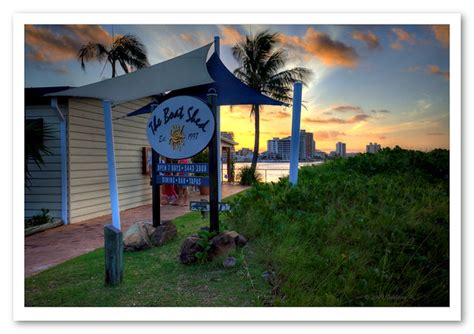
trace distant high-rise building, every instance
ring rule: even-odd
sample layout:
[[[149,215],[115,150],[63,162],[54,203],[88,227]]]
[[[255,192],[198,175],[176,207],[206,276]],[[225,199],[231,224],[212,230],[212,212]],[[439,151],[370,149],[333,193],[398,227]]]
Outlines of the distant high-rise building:
[[[346,156],[346,143],[338,142],[336,144],[336,151],[335,151],[337,156],[344,157]]]
[[[315,152],[316,146],[315,148],[315,143],[313,133],[306,132],[303,128],[300,133],[300,141],[302,137],[303,138],[304,144],[304,149],[303,154],[302,156],[300,151],[300,159],[303,160],[308,160],[313,159]]]
[[[368,143],[370,144],[366,145],[366,153],[377,153],[380,149],[381,151],[381,145],[376,143]]]
[[[274,138],[272,139],[267,141],[267,152],[268,158],[272,159],[276,159],[278,155],[278,144],[280,139],[278,138]]]
[[[278,154],[281,160],[290,160],[291,144],[291,137],[287,137],[285,138],[279,139],[278,144]]]

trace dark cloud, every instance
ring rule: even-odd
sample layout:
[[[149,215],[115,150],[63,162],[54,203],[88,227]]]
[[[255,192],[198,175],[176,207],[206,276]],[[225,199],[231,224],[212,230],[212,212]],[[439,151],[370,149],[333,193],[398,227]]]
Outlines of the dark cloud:
[[[360,31],[353,31],[352,34],[352,38],[366,43],[366,44],[369,49],[376,49],[381,48],[380,42],[378,36],[373,33],[373,32],[369,31],[366,33],[364,33]]]
[[[293,47],[300,48],[323,63],[328,66],[336,66],[353,68],[357,67],[359,57],[354,48],[339,41],[333,39],[326,33],[318,31],[311,27],[310,26],[302,38],[297,36],[292,36],[281,34],[280,39],[281,43]]]
[[[438,136],[445,135],[445,133],[441,132],[431,132],[427,133],[427,135],[434,136]]]
[[[110,43],[112,38],[108,32],[101,26],[97,25],[73,25],[49,26],[25,25],[26,57],[30,60],[41,63],[52,63],[76,59],[79,48],[90,41],[95,41],[105,44]]]
[[[351,112],[357,113],[361,113],[364,111],[359,106],[345,105],[341,105],[333,107],[332,106],[331,110],[344,113]]]
[[[374,109],[370,111],[373,113],[390,113],[390,111],[386,109]]]
[[[359,114],[351,117],[347,119],[343,119],[335,117],[329,118],[312,118],[306,117],[303,121],[307,123],[331,124],[351,124],[360,122],[365,121],[371,117],[370,115],[364,114]]]

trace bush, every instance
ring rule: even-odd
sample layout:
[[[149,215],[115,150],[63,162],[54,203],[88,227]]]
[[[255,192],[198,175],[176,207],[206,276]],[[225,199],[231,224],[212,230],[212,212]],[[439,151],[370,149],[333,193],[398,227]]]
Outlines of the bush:
[[[49,214],[49,210],[44,208],[41,209],[42,213],[41,214],[35,215],[25,221],[25,228],[27,228],[41,225],[45,224],[50,223],[54,220],[53,219]]]
[[[291,186],[286,178],[275,184],[257,184],[233,201],[233,209],[228,216],[228,224],[253,241],[259,260],[275,272],[277,285],[274,305],[291,306],[449,306],[449,150],[436,150],[426,153],[397,148],[392,150],[387,149],[375,154],[362,154],[352,158],[334,160],[318,166],[301,167],[297,186]]]
[[[239,173],[240,183],[242,185],[251,185],[257,183],[261,180],[261,175],[257,172],[252,170],[251,167],[245,167],[241,168]]]

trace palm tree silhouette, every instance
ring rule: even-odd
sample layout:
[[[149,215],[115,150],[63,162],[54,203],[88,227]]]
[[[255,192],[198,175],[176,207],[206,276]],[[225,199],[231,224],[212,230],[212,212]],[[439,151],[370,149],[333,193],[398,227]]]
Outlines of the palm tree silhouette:
[[[304,85],[311,76],[313,71],[303,67],[297,67],[290,69],[284,69],[288,57],[284,49],[277,48],[279,41],[279,33],[271,33],[266,30],[254,36],[246,36],[245,40],[235,44],[232,48],[233,55],[240,65],[234,72],[237,77],[249,86],[266,95],[286,103],[291,103],[291,92],[295,81],[302,81]],[[253,115],[255,120],[255,136],[253,154],[251,166],[252,173],[255,173],[257,163],[259,146],[260,112],[260,105],[253,105],[251,109],[251,115]]]
[[[85,71],[85,62],[92,60],[97,60],[101,62],[105,59],[112,66],[112,77],[117,76],[117,65],[118,63],[125,73],[148,66],[149,65],[146,53],[146,48],[138,38],[130,33],[125,35],[116,37],[109,49],[103,44],[93,41],[81,47],[78,53],[78,58],[81,63],[81,68]]]

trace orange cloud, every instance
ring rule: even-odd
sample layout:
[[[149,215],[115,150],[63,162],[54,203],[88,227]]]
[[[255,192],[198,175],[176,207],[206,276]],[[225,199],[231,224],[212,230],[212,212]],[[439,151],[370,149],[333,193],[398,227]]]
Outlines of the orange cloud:
[[[243,36],[236,28],[229,26],[224,26],[221,30],[221,36],[222,34],[221,43],[223,45],[232,45],[232,46],[239,42],[243,40]]]
[[[412,45],[416,44],[416,36],[400,28],[392,28],[392,32],[396,35],[397,39],[396,41],[390,44],[391,47],[398,50],[403,48],[402,42]]]
[[[269,116],[271,116],[271,118],[275,118],[282,119],[291,117],[291,114],[288,112],[279,110],[277,111],[276,111],[269,113]]]
[[[193,40],[193,36],[192,38],[191,34],[187,33],[182,33],[180,34],[179,35],[179,36],[182,40],[188,42],[192,42]]]
[[[318,131],[314,133],[315,139],[316,140],[336,139],[346,135],[344,132],[334,131]]]
[[[449,47],[450,38],[449,33],[449,25],[433,25],[431,28],[434,34],[435,34],[435,38],[439,41],[442,46],[446,48]]]
[[[439,66],[435,65],[428,65],[428,72],[431,74],[443,76],[445,79],[449,80],[449,71],[442,71]]]
[[[307,29],[306,33],[302,38],[297,36],[280,35],[280,43],[303,50],[320,61],[325,65],[330,66],[336,66],[354,68],[358,65],[358,59],[359,57],[354,48],[347,45],[339,41],[334,40],[326,33],[320,32],[311,27]]]
[[[96,25],[75,25],[55,26],[54,30],[48,26],[43,26],[25,25],[25,41],[27,48],[27,57],[32,60],[43,63],[51,63],[76,59],[79,48],[90,41],[95,41],[106,44],[111,42],[111,36],[107,31],[100,26]]]
[[[328,124],[350,124],[362,122],[366,120],[372,116],[370,116],[366,114],[358,114],[347,119],[343,119],[334,117],[330,118],[312,118],[306,117],[308,118],[303,119],[303,122],[309,123]]]
[[[354,31],[353,33],[352,31],[352,38],[366,43],[367,47],[370,49],[376,49],[381,47],[379,40],[379,39],[373,32],[369,31],[365,34],[362,32],[358,31]]]

